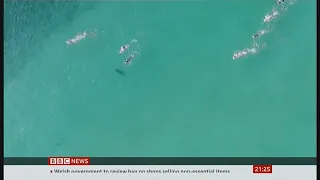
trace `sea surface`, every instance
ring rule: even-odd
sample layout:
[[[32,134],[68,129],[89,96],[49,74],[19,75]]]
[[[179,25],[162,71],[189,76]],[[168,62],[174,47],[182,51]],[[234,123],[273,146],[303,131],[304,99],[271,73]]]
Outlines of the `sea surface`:
[[[243,157],[262,156],[267,157],[316,156],[316,0],[298,0],[292,5],[286,4],[287,10],[269,24],[273,29],[258,40],[267,45],[257,53],[237,60],[232,60],[233,52],[253,46],[252,34],[267,26],[261,23],[264,15],[272,10],[275,0],[269,0],[155,1],[45,1],[12,1],[5,1],[4,40],[4,111],[5,125],[4,139],[5,143],[4,156],[99,156],[184,156]],[[85,31],[95,32],[95,36],[88,37],[68,47],[66,41]],[[123,61],[134,51],[141,52],[133,60],[131,65],[124,66]],[[118,54],[119,47],[129,43],[131,47],[123,54]],[[134,44],[130,44],[133,39],[138,41]]]

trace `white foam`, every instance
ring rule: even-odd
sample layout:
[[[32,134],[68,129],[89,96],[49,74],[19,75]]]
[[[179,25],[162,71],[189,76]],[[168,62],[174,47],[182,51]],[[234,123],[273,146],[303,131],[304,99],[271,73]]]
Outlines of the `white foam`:
[[[87,34],[87,32],[85,32],[77,34],[74,38],[67,40],[66,43],[68,45],[74,44],[80,41],[81,40],[86,38]]]

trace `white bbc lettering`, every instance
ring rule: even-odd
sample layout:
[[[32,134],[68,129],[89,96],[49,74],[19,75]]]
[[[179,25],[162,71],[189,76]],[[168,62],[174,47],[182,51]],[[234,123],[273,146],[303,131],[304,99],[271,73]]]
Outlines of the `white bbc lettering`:
[[[64,158],[64,164],[70,164],[70,158]]]
[[[64,164],[64,162],[63,158],[57,158],[57,164]]]
[[[57,162],[56,158],[50,158],[50,164],[57,164]]]

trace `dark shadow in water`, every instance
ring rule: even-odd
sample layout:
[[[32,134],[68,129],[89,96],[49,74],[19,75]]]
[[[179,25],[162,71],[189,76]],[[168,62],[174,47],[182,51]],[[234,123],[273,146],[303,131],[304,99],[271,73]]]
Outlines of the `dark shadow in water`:
[[[62,144],[60,142],[56,142],[55,145],[57,147],[61,147]]]
[[[126,76],[125,72],[119,69],[115,69],[115,73],[116,72],[121,76]]]

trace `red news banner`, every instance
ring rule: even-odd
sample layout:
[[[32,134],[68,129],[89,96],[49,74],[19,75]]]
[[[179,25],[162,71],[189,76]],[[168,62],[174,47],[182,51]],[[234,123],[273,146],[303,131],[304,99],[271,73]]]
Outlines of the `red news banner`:
[[[48,165],[90,165],[90,158],[86,157],[49,157],[48,160]]]
[[[256,174],[271,174],[272,172],[272,165],[253,165],[253,173]]]

